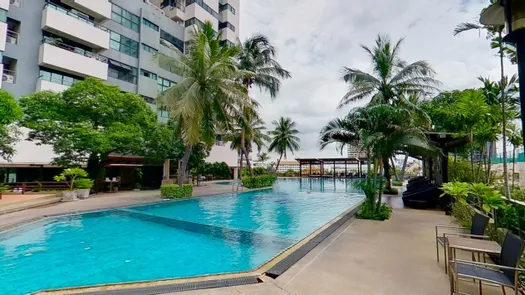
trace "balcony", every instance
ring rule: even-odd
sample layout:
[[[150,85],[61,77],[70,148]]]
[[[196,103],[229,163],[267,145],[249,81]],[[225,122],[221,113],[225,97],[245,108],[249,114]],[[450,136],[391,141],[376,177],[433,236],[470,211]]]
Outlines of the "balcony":
[[[45,38],[39,49],[39,65],[62,71],[68,73],[84,77],[93,77],[106,80],[108,75],[108,69],[107,58],[98,55],[79,48],[70,46],[51,38]]]
[[[40,78],[37,82],[36,90],[37,92],[42,91],[47,91],[62,92],[70,88],[69,87],[69,86],[41,79]]]
[[[111,18],[111,3],[107,0],[96,0],[98,1],[90,0],[62,0],[62,2],[78,10],[88,14],[92,16],[96,19],[101,21],[106,20]]]
[[[172,5],[168,5],[163,8],[162,9],[167,17],[177,22],[184,22],[186,19],[185,7],[181,4],[177,3],[173,3]]]
[[[109,49],[109,32],[108,30],[89,20],[87,16],[80,12],[73,10],[68,10],[50,3],[47,3],[43,11],[42,22],[41,24],[42,30],[48,31],[60,36],[73,40],[79,43],[90,47],[102,49]]]
[[[11,30],[7,30],[6,42],[12,44],[17,45],[18,43],[19,37],[19,33],[16,32]]]

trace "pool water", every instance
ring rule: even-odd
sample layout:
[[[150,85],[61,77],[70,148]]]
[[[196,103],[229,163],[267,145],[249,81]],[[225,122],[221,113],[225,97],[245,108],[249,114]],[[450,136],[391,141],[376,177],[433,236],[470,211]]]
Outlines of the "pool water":
[[[228,194],[177,201],[52,218],[0,234],[0,294],[26,294],[40,290],[112,283],[141,281],[247,271],[255,269],[359,202],[364,197],[350,187],[348,180],[299,179],[278,180],[277,188],[238,194]]]
[[[228,181],[223,181],[221,182],[217,182],[214,184],[219,185],[232,185],[236,182]]]

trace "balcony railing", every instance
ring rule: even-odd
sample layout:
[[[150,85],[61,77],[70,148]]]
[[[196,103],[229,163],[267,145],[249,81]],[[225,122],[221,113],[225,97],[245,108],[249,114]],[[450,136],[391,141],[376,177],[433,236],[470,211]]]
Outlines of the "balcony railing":
[[[79,11],[73,9],[69,10],[51,3],[47,3],[44,7],[45,8],[49,7],[68,15],[93,26],[107,32],[109,31],[108,29],[90,20],[88,16],[85,14]]]
[[[3,72],[2,77],[2,81],[3,83],[14,84],[16,81],[16,74],[14,71],[6,69],[4,69]]]
[[[11,44],[18,44],[19,35],[20,34],[16,32],[11,30],[7,30],[6,41],[7,42]]]
[[[74,53],[85,56],[85,57],[92,58],[105,63],[108,63],[108,59],[105,57],[91,52],[78,47],[75,47],[61,42],[59,38],[46,37],[42,40],[42,44],[43,43],[49,44]]]

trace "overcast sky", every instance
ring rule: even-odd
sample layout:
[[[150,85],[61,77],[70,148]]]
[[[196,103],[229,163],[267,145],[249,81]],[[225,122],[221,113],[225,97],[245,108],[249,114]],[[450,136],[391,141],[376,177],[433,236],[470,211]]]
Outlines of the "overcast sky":
[[[481,76],[499,79],[499,62],[483,33],[471,32],[454,37],[453,32],[456,25],[462,22],[477,20],[481,9],[489,4],[489,0],[259,0],[242,0],[241,5],[241,40],[257,32],[265,34],[278,49],[278,62],[292,73],[292,79],[285,80],[279,97],[273,102],[266,93],[253,89],[251,93],[262,105],[261,113],[270,128],[271,122],[281,116],[290,117],[297,122],[301,140],[301,149],[294,157],[334,157],[340,155],[333,146],[320,152],[316,142],[320,128],[331,119],[346,114],[353,106],[337,111],[336,106],[348,87],[340,79],[340,70],[344,65],[370,72],[370,63],[360,44],[372,46],[377,34],[387,34],[395,41],[400,38],[405,37],[400,56],[408,62],[426,60],[430,62],[438,74],[437,78],[443,83],[442,90],[462,89],[481,86],[476,77]],[[508,64],[506,72],[515,73],[516,67]]]

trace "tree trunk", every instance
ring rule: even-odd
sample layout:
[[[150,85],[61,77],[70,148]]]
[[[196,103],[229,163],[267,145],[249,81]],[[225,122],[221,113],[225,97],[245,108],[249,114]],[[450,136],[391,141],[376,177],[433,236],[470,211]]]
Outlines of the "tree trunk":
[[[514,145],[513,150],[513,158],[512,175],[512,186],[514,189],[514,185],[515,181],[514,182],[515,176],[514,178],[515,172],[515,165],[516,161],[515,156],[516,147]]]
[[[283,155],[283,153],[281,153],[278,161],[276,167],[276,172],[277,172]]]
[[[481,151],[481,158],[479,159],[478,166],[477,177],[476,175],[477,182],[480,182],[481,174],[481,169],[483,165],[483,163],[482,159],[484,158],[485,150],[485,146],[486,145],[482,144]]]
[[[403,181],[405,174],[407,164],[409,155],[408,154],[407,152],[405,155],[405,159],[404,159],[402,168],[401,173],[401,181]]]
[[[383,186],[383,175],[384,166],[381,159],[377,159],[377,161],[379,164],[379,175],[380,173],[379,180],[379,190],[377,203],[376,210],[379,210],[380,207],[382,202]],[[388,164],[388,161],[387,162]]]
[[[395,164],[393,156],[392,158],[390,158],[391,163],[394,173],[394,177],[398,182],[399,180],[396,167]]]
[[[181,186],[182,186],[186,177],[186,173],[188,166],[189,158],[191,154],[192,146],[190,145],[186,145],[185,152],[183,158],[182,157],[180,168],[178,172],[178,185]]]
[[[502,40],[502,34],[501,29],[498,33],[499,41],[500,39],[499,46],[500,61],[501,79],[501,98],[502,120],[502,129],[503,151],[503,174],[505,190],[505,196],[510,200],[510,194],[507,169],[506,141],[507,143],[506,132],[506,123],[505,96],[504,79],[505,81],[504,74],[504,56]]]
[[[391,179],[390,168],[390,164],[388,160],[388,157],[384,158],[383,159],[384,175],[386,179],[386,187],[387,189],[391,189]]]
[[[238,152],[240,152],[240,156],[239,171],[239,179],[242,179],[243,175],[243,170],[244,166],[243,163],[243,159],[244,153],[243,155],[242,149]]]
[[[253,167],[252,169],[251,163],[249,157],[249,153],[248,155],[247,149],[244,149],[244,152],[246,159],[247,166],[249,170],[250,174],[250,176],[254,177]]]
[[[493,153],[494,146],[494,142],[491,141],[489,145],[488,158],[486,169],[486,175],[487,183],[490,183],[491,179],[491,169]]]
[[[101,165],[100,159],[97,154],[91,154],[88,159],[87,164],[86,170],[88,174],[89,178],[95,181],[95,185],[94,186],[95,191],[99,191],[99,189],[97,186],[98,181],[96,180],[100,180],[104,177],[101,173],[102,169],[104,169]]]

